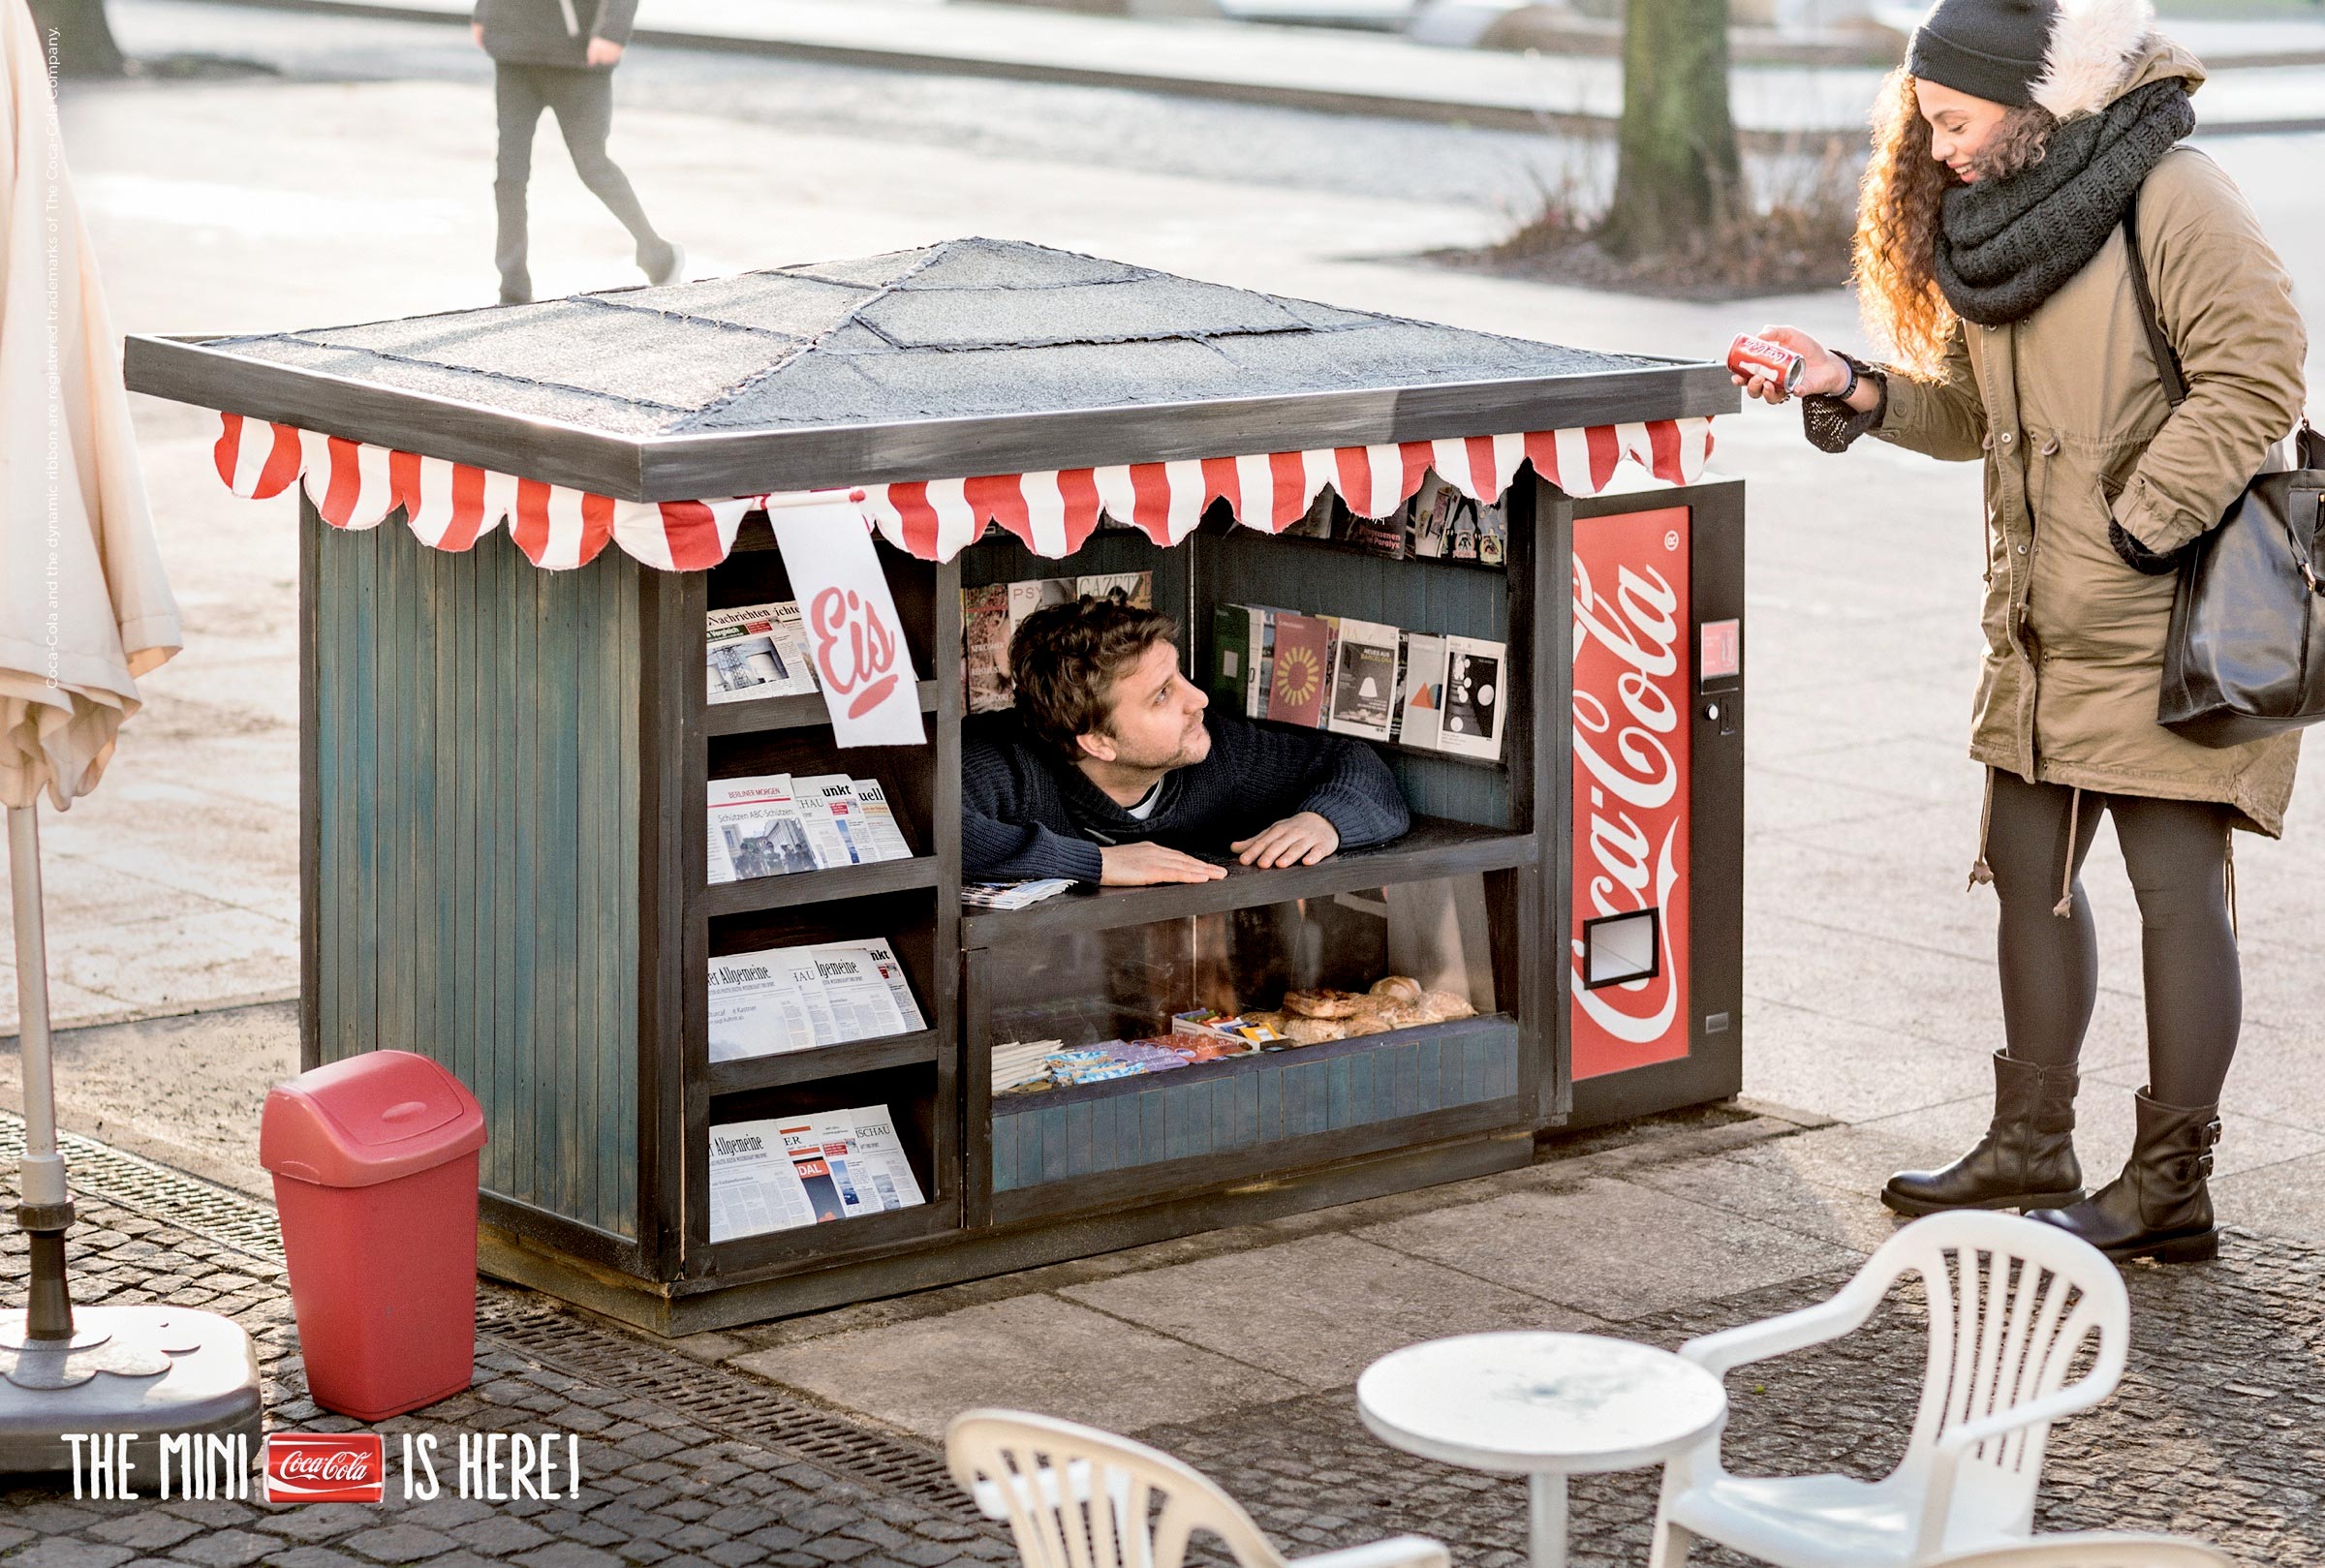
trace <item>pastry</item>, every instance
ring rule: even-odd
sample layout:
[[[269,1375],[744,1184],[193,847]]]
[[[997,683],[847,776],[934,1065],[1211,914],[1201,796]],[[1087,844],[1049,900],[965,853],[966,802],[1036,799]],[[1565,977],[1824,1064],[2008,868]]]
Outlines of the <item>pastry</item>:
[[[1339,990],[1294,990],[1286,993],[1284,999],[1284,1008],[1289,1012],[1316,1019],[1342,1019],[1366,1010],[1367,999],[1356,994]]]
[[[1442,1015],[1438,1011],[1413,1002],[1391,1002],[1370,1016],[1388,1030],[1404,1029],[1440,1021]]]
[[[1348,1026],[1339,1021],[1304,1016],[1295,1016],[1287,1020],[1284,1033],[1294,1043],[1304,1045],[1344,1038],[1348,1032]]]
[[[1411,977],[1400,975],[1388,975],[1375,982],[1370,988],[1370,995],[1389,1001],[1406,1003],[1418,1002],[1424,995],[1423,988]]]
[[[1389,1032],[1393,1026],[1383,1021],[1379,1013],[1357,1015],[1346,1021],[1345,1031],[1348,1037]]]
[[[1477,1010],[1467,999],[1448,991],[1430,991],[1422,999],[1422,1005],[1430,1009],[1442,1020],[1461,1019],[1475,1016]]]

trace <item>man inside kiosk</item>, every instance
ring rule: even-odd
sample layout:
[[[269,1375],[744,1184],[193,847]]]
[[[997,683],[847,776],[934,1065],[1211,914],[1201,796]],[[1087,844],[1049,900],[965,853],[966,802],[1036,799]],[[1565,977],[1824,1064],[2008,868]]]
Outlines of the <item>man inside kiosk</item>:
[[[1200,882],[1226,876],[1226,859],[1258,869],[1312,864],[1337,851],[1390,842],[1408,830],[1410,812],[1386,764],[1362,741],[1321,732],[1271,727],[1207,710],[1208,695],[1182,675],[1172,618],[1108,599],[1084,599],[1027,616],[1009,643],[1015,709],[965,733],[963,753],[963,851],[965,875],[976,881],[1060,878],[1117,885]]]

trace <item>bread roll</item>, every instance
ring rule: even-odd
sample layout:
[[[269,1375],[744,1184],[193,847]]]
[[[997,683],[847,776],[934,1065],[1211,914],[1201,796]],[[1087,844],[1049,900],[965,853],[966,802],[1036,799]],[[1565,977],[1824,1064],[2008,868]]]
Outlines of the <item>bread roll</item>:
[[[1475,1016],[1476,1008],[1466,999],[1449,991],[1439,990],[1426,993],[1421,1004],[1435,1012],[1441,1020],[1460,1019]]]
[[[1424,994],[1423,988],[1411,977],[1401,975],[1389,975],[1377,980],[1370,988],[1370,995],[1392,1002],[1410,1003],[1419,1001]]]
[[[1343,1038],[1348,1033],[1348,1026],[1338,1021],[1305,1016],[1293,1016],[1287,1020],[1284,1031],[1288,1039],[1300,1045],[1317,1043]]]
[[[1316,1019],[1342,1019],[1369,1010],[1369,999],[1344,990],[1291,990],[1284,997],[1284,1007],[1290,1012]]]

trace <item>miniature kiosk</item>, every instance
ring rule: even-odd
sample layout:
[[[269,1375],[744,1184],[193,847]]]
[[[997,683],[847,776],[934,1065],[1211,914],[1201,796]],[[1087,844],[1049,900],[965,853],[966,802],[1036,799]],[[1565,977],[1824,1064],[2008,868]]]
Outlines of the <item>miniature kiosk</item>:
[[[1269,296],[1024,244],[970,239],[869,259],[337,328],[230,338],[131,339],[131,386],[223,412],[219,473],[246,496],[301,488],[302,1060],[309,1066],[389,1045],[441,1060],[485,1105],[483,1268],[667,1334],[745,1322],[1524,1164],[1538,1133],[1732,1094],[1740,1067],[1742,485],[1701,479],[1712,415],[1737,407],[1723,368],[1566,349]],[[1411,832],[1385,847],[1193,886],[1078,890],[1017,909],[963,908],[959,757],[970,696],[962,606],[1063,570],[1130,582],[1183,624],[1189,675],[1232,701],[1239,680],[1212,631],[1256,604],[1499,646],[1485,748],[1379,741],[1414,812]],[[1275,1009],[1287,986],[1364,989],[1393,969],[1459,1001],[1420,1023],[1024,1093],[996,1093],[995,1052],[1166,1034],[1176,1014]],[[714,1052],[712,968],[723,959],[870,940],[902,970],[905,1030],[811,1048]],[[878,781],[910,855],[717,882],[705,801],[722,781],[780,776]],[[715,1130],[866,1108],[886,1116],[830,1161],[878,1178],[877,1143],[910,1167],[904,1203],[851,1192],[845,1218],[792,1225],[713,1195]],[[820,689],[740,702],[706,700],[706,620],[739,605],[800,604]],[[1422,491],[1499,507],[1507,535],[1483,560],[1365,548],[1328,519],[1412,518]]]

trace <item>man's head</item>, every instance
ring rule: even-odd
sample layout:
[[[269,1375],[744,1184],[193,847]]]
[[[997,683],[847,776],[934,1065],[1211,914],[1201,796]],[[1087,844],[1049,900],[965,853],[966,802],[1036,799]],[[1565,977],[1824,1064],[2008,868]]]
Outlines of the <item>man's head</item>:
[[[1094,763],[1159,772],[1198,762],[1209,753],[1210,738],[1202,718],[1208,696],[1179,673],[1174,623],[1169,617],[1111,600],[1084,598],[1073,603],[1045,608],[1028,616],[1011,638],[1010,662],[1017,712],[1029,731],[1075,765]]]

